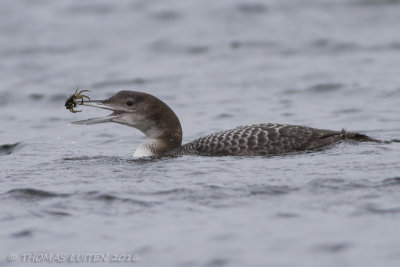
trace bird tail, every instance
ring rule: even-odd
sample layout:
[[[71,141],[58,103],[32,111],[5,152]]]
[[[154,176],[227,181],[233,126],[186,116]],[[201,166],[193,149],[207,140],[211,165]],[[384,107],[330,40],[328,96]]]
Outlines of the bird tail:
[[[343,140],[352,140],[360,142],[372,142],[383,143],[383,141],[381,140],[375,139],[364,134],[359,133],[355,132],[348,132],[344,129],[341,130],[342,134]]]

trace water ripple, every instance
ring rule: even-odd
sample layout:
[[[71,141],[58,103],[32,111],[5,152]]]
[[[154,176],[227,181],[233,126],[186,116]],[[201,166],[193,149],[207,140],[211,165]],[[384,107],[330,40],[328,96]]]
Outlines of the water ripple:
[[[66,212],[54,210],[47,210],[45,211],[44,212],[44,213],[54,216],[58,217],[71,216],[71,214]]]
[[[383,180],[382,183],[383,186],[400,186],[400,177],[395,177],[393,178],[388,178]]]
[[[295,188],[283,185],[283,186],[264,185],[262,186],[255,186],[255,188],[251,188],[249,191],[249,194],[252,195],[264,195],[275,196],[287,194],[297,190],[297,188]]]
[[[109,193],[104,193],[97,191],[91,191],[83,193],[84,197],[90,199],[103,201],[108,203],[115,202],[126,202],[140,206],[145,207],[151,207],[157,204],[160,204],[160,202],[154,201],[147,201],[139,200],[131,198],[117,196],[113,194]]]
[[[267,11],[267,7],[264,4],[260,3],[242,3],[238,5],[236,7],[238,11],[244,14],[250,15],[255,14],[262,14],[266,12]]]
[[[21,145],[20,147],[21,142],[19,142],[12,144],[8,144],[0,145],[0,156],[4,155],[8,155],[14,152],[21,147]]]
[[[23,230],[18,232],[13,233],[12,236],[13,237],[17,238],[28,237],[32,236],[33,232],[33,231],[29,229],[25,229],[27,230]]]
[[[70,195],[68,194],[61,194],[49,191],[42,190],[30,188],[21,188],[17,189],[13,189],[6,192],[2,194],[13,198],[29,200],[40,199],[44,199],[58,197],[66,197]]]
[[[311,189],[322,190],[327,190],[329,191],[334,190],[338,190],[338,191],[355,189],[371,187],[370,186],[366,181],[349,181],[345,179],[337,178],[329,178],[327,179],[315,179],[309,182],[308,185]]]
[[[369,203],[364,206],[364,210],[368,213],[379,214],[400,214],[400,207],[387,208],[383,208],[378,205],[373,203]]]
[[[351,244],[346,242],[339,242],[335,243],[324,243],[319,245],[315,247],[315,251],[319,252],[328,253],[336,253],[344,251],[349,249],[350,247],[351,249]]]
[[[340,83],[322,83],[311,86],[307,90],[314,93],[326,93],[336,91],[342,88],[343,88],[344,85]]]

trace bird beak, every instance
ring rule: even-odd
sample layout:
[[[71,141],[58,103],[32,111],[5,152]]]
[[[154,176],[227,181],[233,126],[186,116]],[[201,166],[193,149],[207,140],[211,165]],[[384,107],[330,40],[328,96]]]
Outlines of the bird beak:
[[[87,100],[89,101],[84,101],[81,105],[99,108],[103,109],[107,109],[113,111],[113,113],[108,116],[105,117],[93,118],[79,121],[71,122],[71,124],[87,125],[103,123],[109,122],[113,122],[114,119],[119,117],[125,112],[121,110],[119,110],[115,107],[107,103],[109,101],[105,100]]]

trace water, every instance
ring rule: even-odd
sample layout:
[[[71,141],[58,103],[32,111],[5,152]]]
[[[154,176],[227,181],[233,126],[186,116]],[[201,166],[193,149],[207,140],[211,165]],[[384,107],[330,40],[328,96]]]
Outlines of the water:
[[[156,95],[170,105],[182,122],[185,142],[215,131],[253,123],[270,122],[299,124],[322,128],[356,130],[383,140],[400,139],[400,77],[399,72],[400,38],[398,33],[400,2],[392,0],[260,1],[231,0],[215,1],[28,1],[8,1],[0,2],[0,204],[0,266],[32,266],[22,256],[31,253],[75,254],[102,253],[137,256],[138,262],[125,265],[151,266],[400,266],[400,144],[342,143],[315,152],[269,157],[207,157],[187,156],[154,160],[132,159],[131,154],[145,138],[137,130],[114,124],[88,126],[68,125],[70,121],[105,115],[108,111],[85,108],[82,113],[73,114],[64,109],[64,101],[76,88],[92,90],[91,96],[100,100],[124,89],[143,91]],[[11,252],[18,256],[14,263],[7,260]]]

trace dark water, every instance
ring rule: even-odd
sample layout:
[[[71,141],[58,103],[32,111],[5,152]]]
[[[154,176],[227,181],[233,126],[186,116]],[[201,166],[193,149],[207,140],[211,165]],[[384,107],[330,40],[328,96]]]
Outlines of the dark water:
[[[400,34],[400,1],[357,0],[221,1],[49,1],[0,1],[0,258],[0,266],[33,265],[20,257],[28,253],[99,253],[136,254],[139,266],[400,266],[400,144],[342,143],[316,152],[270,157],[201,157],[189,156],[153,160],[133,159],[130,155],[145,138],[139,131],[120,125],[107,124],[92,126],[68,125],[70,121],[105,115],[106,111],[85,108],[82,113],[72,114],[64,109],[64,101],[77,87],[91,90],[94,98],[107,97],[122,89],[145,91],[161,98],[173,108],[182,122],[185,142],[214,131],[251,123],[270,122],[299,124],[323,128],[357,130],[383,140],[400,139]],[[7,261],[11,252],[18,256],[14,262]]]

